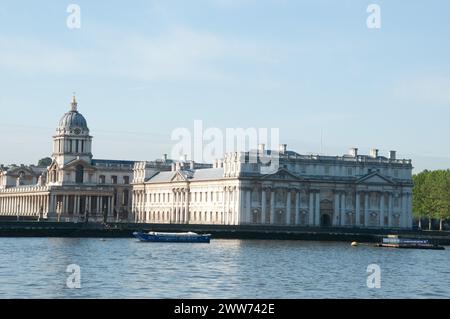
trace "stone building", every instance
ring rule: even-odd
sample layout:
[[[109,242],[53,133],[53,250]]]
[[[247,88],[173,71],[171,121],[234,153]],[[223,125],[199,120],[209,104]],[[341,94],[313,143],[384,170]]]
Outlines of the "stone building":
[[[152,223],[173,223],[239,225],[283,225],[339,227],[396,228],[412,228],[412,167],[411,160],[397,159],[395,151],[391,151],[388,157],[381,156],[375,148],[367,155],[360,155],[357,148],[351,149],[348,155],[339,156],[302,155],[292,151],[288,151],[286,145],[281,145],[278,151],[266,150],[264,145],[260,145],[258,151],[227,154],[224,159],[216,161],[212,166],[202,166],[192,162],[176,163],[170,171],[159,171],[147,163],[136,163],[134,167],[133,196],[133,210],[136,221]]]
[[[23,166],[0,167],[0,217],[11,216],[24,219],[33,219],[37,218],[57,221],[97,221],[102,222],[106,221],[133,220],[131,213],[131,182],[133,178],[133,161],[101,160],[92,158],[92,138],[85,118],[79,113],[76,99],[73,97],[70,110],[61,119],[53,137],[53,147],[52,162],[49,167]]]

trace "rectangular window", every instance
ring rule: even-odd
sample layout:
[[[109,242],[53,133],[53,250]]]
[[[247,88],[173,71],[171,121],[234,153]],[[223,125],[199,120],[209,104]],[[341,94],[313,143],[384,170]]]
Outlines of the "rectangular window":
[[[75,152],[78,153],[79,153],[79,142],[80,141],[76,140],[76,148]]]
[[[352,168],[348,168],[347,170],[347,174],[348,176],[352,176],[353,174],[353,169]]]
[[[101,184],[105,184],[106,179],[104,175],[100,175],[99,178],[99,183]]]
[[[129,176],[124,176],[123,179],[123,183],[126,185],[130,184],[129,183]]]
[[[117,184],[117,176],[111,176],[111,180],[112,184]]]

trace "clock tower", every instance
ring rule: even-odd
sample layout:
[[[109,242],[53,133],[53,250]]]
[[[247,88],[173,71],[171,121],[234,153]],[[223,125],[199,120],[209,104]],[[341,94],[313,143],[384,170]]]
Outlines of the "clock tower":
[[[92,156],[92,136],[90,136],[86,120],[81,113],[78,112],[78,105],[75,95],[72,98],[70,110],[61,118],[55,136],[53,136],[53,153],[52,155],[53,161],[57,163],[59,167],[63,167],[67,164],[75,160],[80,160],[85,162],[89,165],[91,164]]]

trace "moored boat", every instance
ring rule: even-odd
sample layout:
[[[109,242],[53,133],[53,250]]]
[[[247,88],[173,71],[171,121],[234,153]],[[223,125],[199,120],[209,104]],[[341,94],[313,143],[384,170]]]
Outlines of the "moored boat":
[[[177,233],[152,232],[145,233],[144,232],[134,232],[133,235],[141,241],[146,242],[161,242],[194,243],[210,243],[211,234],[198,234],[193,232]]]
[[[441,250],[445,250],[445,247],[432,243],[426,239],[419,239],[401,238],[397,235],[390,235],[387,237],[383,238],[381,243],[375,245],[378,247],[396,248],[411,249],[424,249]]]

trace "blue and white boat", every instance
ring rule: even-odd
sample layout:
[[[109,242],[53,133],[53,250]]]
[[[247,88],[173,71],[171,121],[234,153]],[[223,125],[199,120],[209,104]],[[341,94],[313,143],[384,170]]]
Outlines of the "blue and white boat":
[[[191,232],[179,233],[150,232],[146,233],[142,232],[134,232],[133,234],[138,240],[145,242],[160,242],[183,243],[210,243],[211,234],[199,234]]]

